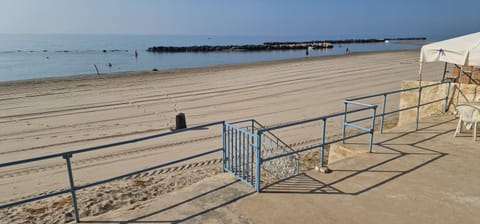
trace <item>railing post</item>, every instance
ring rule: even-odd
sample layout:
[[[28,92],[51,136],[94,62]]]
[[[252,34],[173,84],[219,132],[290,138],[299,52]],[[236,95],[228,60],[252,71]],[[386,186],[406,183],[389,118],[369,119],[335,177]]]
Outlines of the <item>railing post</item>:
[[[343,119],[342,134],[342,141],[343,145],[345,143],[345,139],[346,125],[345,123],[347,122],[347,104],[348,106],[347,102],[344,101],[344,114]]]
[[[416,130],[418,130],[419,122],[420,105],[421,104],[422,88],[420,85],[419,90],[417,105],[416,118]]]
[[[385,110],[387,98],[387,94],[384,94],[382,110],[381,120],[380,129],[380,133],[383,133],[384,128],[384,124]]]
[[[254,124],[255,120],[253,118],[251,121],[251,133],[254,134],[255,133],[254,130]]]
[[[222,123],[222,168],[225,173],[226,170],[226,136],[226,125],[224,120]]]
[[[446,82],[445,81],[445,77],[446,75],[448,62],[445,62],[444,66],[444,70],[442,79],[442,83]]]
[[[323,118],[322,121],[323,121],[322,128],[322,141],[321,154],[320,163],[320,167],[324,167],[324,159],[325,161],[324,156],[325,143],[326,129],[326,118]]]
[[[260,188],[261,186],[260,181],[261,163],[262,165],[261,156],[261,139],[262,131],[258,131],[257,133],[256,152],[256,171],[255,190],[258,192],[260,192]]]
[[[377,106],[376,105],[373,107],[373,111],[371,125],[370,134],[369,151],[371,154],[373,147],[373,141],[374,131],[375,125],[376,113]]]
[[[445,103],[444,112],[446,113],[448,110],[448,100],[450,92],[451,84],[451,82],[448,82],[448,86],[446,92]]]
[[[69,177],[70,189],[72,196],[72,200],[74,209],[75,219],[77,223],[80,222],[78,210],[78,208],[76,196],[74,181],[71,165],[70,159],[72,156],[71,154],[67,154],[62,157],[66,160],[66,161],[68,176]]]

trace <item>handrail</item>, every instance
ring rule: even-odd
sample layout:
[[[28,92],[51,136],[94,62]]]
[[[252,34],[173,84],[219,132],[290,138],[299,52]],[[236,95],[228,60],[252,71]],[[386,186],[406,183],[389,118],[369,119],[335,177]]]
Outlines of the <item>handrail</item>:
[[[123,141],[107,144],[91,147],[75,150],[58,153],[42,156],[25,159],[2,163],[0,163],[0,168],[3,167],[15,165],[19,164],[32,162],[36,161],[49,159],[57,157],[62,157],[67,155],[71,155],[107,148],[143,141],[160,137],[165,136],[176,134],[187,131],[211,126],[218,125],[223,123],[223,121],[217,121],[219,122],[214,122],[183,129],[175,130],[170,132],[166,132],[158,134],[142,137]]]
[[[392,91],[385,92],[381,93],[364,96],[352,98],[347,98],[344,100],[351,101],[355,101],[370,98],[381,96],[382,96],[385,94],[389,95],[392,94],[409,91],[416,90],[420,88],[426,88],[434,86],[441,85],[446,83],[450,83],[450,81],[446,81],[448,82],[443,82],[431,84],[423,86],[409,88],[407,89],[403,89]]]
[[[186,157],[139,170],[109,178],[82,185],[75,186],[74,181],[70,158],[75,154],[77,154],[128,144],[176,134],[192,130],[223,124],[226,123],[223,121],[217,121],[188,128],[171,131],[128,140],[111,143],[97,146],[51,154],[47,155],[2,163],[0,163],[0,168],[5,167],[28,163],[60,157],[66,160],[67,171],[70,184],[70,189],[63,189],[46,194],[39,195],[23,199],[2,204],[0,204],[0,209],[35,201],[71,192],[76,223],[80,221],[80,220],[76,198],[76,191],[82,189],[94,186],[116,180],[163,167],[171,165],[189,160],[207,155],[218,152],[223,150],[223,147],[211,150]]]
[[[443,82],[435,83],[427,85],[398,90],[385,92],[371,95],[351,98],[344,99],[345,108],[344,106],[344,111],[348,110],[347,109],[347,104],[351,104],[362,105],[363,103],[356,101],[383,96],[382,111],[375,116],[380,117],[380,133],[383,133],[385,116],[407,110],[413,109],[417,108],[416,117],[416,129],[418,129],[418,123],[419,119],[420,107],[438,102],[445,101],[444,112],[448,111],[448,98],[450,91],[451,81],[446,81],[448,82]],[[402,108],[392,111],[386,112],[386,107],[387,97],[390,95],[405,92],[412,91],[419,90],[419,93],[417,101],[417,105],[409,107]],[[444,98],[432,100],[425,103],[421,103],[422,91],[426,88],[442,85],[448,84],[446,91],[446,95]],[[352,123],[370,119],[369,117],[365,117],[350,122]]]
[[[344,112],[338,112],[340,113],[336,113],[324,116],[314,118],[298,121],[291,123],[274,126],[266,128],[260,129],[259,132],[269,131],[277,129],[285,128],[287,127],[294,126],[306,123],[327,119],[344,115]],[[373,108],[369,107],[366,107],[368,108],[361,108],[349,111],[347,112],[349,113],[353,113],[368,110]],[[372,107],[376,107],[376,105],[372,105]]]
[[[113,177],[82,185],[78,185],[73,188],[76,190],[78,190],[86,188],[105,183],[124,178],[134,175],[152,170],[182,162],[203,156],[217,152],[221,151],[222,148],[212,150],[208,151],[191,156],[168,162],[158,165],[139,170],[120,175]],[[1,209],[21,204],[51,197],[70,192],[70,189],[61,189],[63,190],[56,191],[51,193],[33,197],[20,200],[3,204],[0,204],[0,209]]]
[[[364,106],[364,108],[361,108],[344,112],[341,112],[309,119],[281,125],[265,128],[258,130],[258,135],[261,136],[263,132],[267,132],[271,133],[272,130],[280,129],[312,122],[319,121],[321,120],[323,122],[322,129],[322,143],[318,144],[305,148],[288,152],[286,152],[276,155],[260,159],[264,162],[279,158],[296,154],[317,148],[321,147],[321,157],[320,166],[323,167],[324,165],[324,150],[325,146],[333,142],[326,142],[325,138],[327,119],[335,117],[344,116],[344,117],[348,114],[354,113],[367,110],[373,110],[372,118],[372,124],[370,128],[366,128],[356,125],[350,124],[344,120],[343,125],[344,127],[349,126],[364,131],[363,133],[355,134],[355,136],[346,136],[342,132],[342,138],[337,141],[341,141],[366,134],[370,134],[371,135],[369,147],[369,151],[371,152],[373,143],[373,133],[374,123],[377,105],[365,104],[366,103],[351,102],[357,105]]]
[[[383,131],[384,121],[384,116],[390,114],[406,110],[417,108],[417,123],[418,119],[419,107],[443,101],[445,100],[446,104],[444,110],[447,110],[448,97],[450,89],[450,82],[441,82],[422,86],[399,90],[381,93],[365,96],[353,98],[348,98],[344,100],[344,111],[342,112],[328,115],[279,125],[257,130],[259,136],[268,131],[269,133],[273,130],[290,127],[303,124],[318,121],[323,121],[322,134],[322,143],[312,145],[295,150],[263,158],[259,158],[259,162],[258,166],[265,162],[283,157],[294,155],[303,152],[321,147],[321,160],[320,164],[323,168],[324,156],[324,149],[326,145],[328,145],[339,142],[344,142],[349,139],[355,138],[366,134],[370,134],[369,147],[369,152],[372,152],[373,140],[376,116],[381,116],[381,131]],[[386,112],[385,107],[388,95],[414,90],[419,90],[418,102],[416,106],[401,108],[395,111]],[[331,117],[343,116],[343,129],[341,138],[332,140],[328,142],[325,141],[325,135],[327,120]],[[428,102],[421,103],[421,93],[423,89],[435,86],[443,85],[444,84],[449,84],[445,98],[432,100]],[[382,96],[384,97],[382,110],[380,114],[376,112],[378,105],[358,102],[358,100]],[[368,117],[356,119],[357,120],[348,121],[347,116],[349,114],[367,110],[372,110],[372,114]],[[346,136],[346,127],[351,127],[360,130],[360,133],[356,133]],[[370,127],[363,127],[354,123],[361,121],[368,120],[371,119]],[[361,108],[353,110],[348,110],[348,105],[355,105],[363,107]],[[258,184],[256,187],[257,191],[261,188]],[[261,143],[257,145],[261,148]]]
[[[417,108],[417,127],[418,129],[419,107],[445,100],[445,106],[444,111],[448,111],[448,99],[451,82],[442,82],[416,87],[353,98],[348,98],[344,100],[344,111],[341,112],[313,118],[269,127],[265,127],[253,119],[242,120],[229,124],[234,124],[250,122],[252,135],[255,131],[255,123],[259,126],[256,131],[258,137],[254,143],[257,147],[256,157],[257,165],[257,175],[255,183],[255,189],[260,190],[260,167],[262,162],[299,153],[321,147],[321,159],[320,166],[324,167],[324,150],[327,145],[353,138],[370,133],[370,138],[369,151],[372,152],[373,139],[376,116],[381,116],[381,132],[383,132],[384,120],[384,116],[406,110]],[[123,145],[176,134],[183,132],[216,125],[225,124],[225,121],[217,121],[193,127],[136,138],[97,146],[68,151],[30,158],[0,163],[0,168],[21,164],[61,157],[66,160],[66,163],[70,185],[70,189],[62,189],[48,194],[40,195],[3,204],[0,204],[0,209],[71,192],[75,215],[75,220],[79,222],[78,208],[77,208],[75,191],[123,178],[166,166],[218,152],[223,150],[225,153],[225,140],[222,136],[222,147],[161,164],[109,178],[82,185],[75,186],[70,159],[72,155],[92,151]],[[286,146],[292,150],[288,145],[270,131],[294,126],[322,120],[322,143],[313,145],[297,150],[286,152],[266,158],[261,158],[260,154],[261,146],[261,135],[267,132],[277,139]],[[417,105],[392,111],[386,112],[385,108],[388,95],[410,91],[419,89],[419,95]],[[342,137],[328,142],[325,139],[328,118],[343,116],[343,126]],[[422,89],[441,85],[449,83],[445,98],[430,101],[425,103],[420,103]],[[383,96],[383,103],[382,112],[377,114],[377,105],[364,103],[357,100]],[[374,111],[371,116],[350,121],[347,120],[347,115],[353,113],[364,111],[371,110]],[[349,136],[345,136],[345,127],[352,127],[362,131]],[[352,123],[371,119],[371,123],[370,128],[360,126]],[[363,106],[361,108],[348,111],[348,104]],[[225,161],[225,154],[222,159]],[[249,133],[247,129],[244,133]]]

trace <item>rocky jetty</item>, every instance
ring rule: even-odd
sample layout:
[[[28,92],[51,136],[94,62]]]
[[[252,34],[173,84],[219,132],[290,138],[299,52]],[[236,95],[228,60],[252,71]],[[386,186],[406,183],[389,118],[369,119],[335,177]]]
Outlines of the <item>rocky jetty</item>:
[[[323,40],[299,42],[265,42],[264,44],[269,45],[273,45],[292,44],[307,44],[320,43],[341,44],[363,43],[376,43],[388,41],[407,41],[422,40],[426,40],[426,38],[424,37],[410,37],[408,38],[380,38],[360,39],[354,39],[334,40]]]
[[[291,50],[306,49],[307,47],[320,48],[332,48],[333,44],[326,42],[307,42],[303,43],[295,42],[289,43],[266,43],[258,45],[225,45],[213,46],[209,45],[180,47],[174,46],[157,46],[148,48],[147,51],[156,53],[173,52],[203,52],[226,51],[259,51],[282,50]]]
[[[254,45],[211,45],[189,46],[157,46],[151,47],[146,50],[149,52],[157,53],[178,52],[204,52],[227,51],[260,51],[283,50],[294,50],[305,49],[309,47],[320,49],[333,48],[334,44],[364,43],[375,43],[388,41],[411,40],[426,40],[426,37],[412,37],[410,38],[392,38],[370,39],[356,39],[334,40],[318,40],[314,41],[294,42],[266,42],[262,44]]]

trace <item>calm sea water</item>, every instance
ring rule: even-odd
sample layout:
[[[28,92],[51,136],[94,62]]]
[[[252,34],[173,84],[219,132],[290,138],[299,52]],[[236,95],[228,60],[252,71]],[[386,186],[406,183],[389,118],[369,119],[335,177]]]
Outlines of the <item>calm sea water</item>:
[[[84,74],[95,74],[94,64],[98,67],[101,73],[107,73],[123,71],[130,71],[177,68],[184,68],[263,61],[305,57],[305,50],[257,52],[220,52],[198,53],[151,53],[146,51],[147,47],[156,46],[227,45],[234,44],[258,44],[268,41],[298,41],[332,39],[347,39],[340,37],[335,38],[305,37],[258,37],[226,36],[195,36],[141,35],[87,35],[53,34],[0,34],[0,81],[18,80]],[[353,44],[335,45],[333,49],[325,50],[312,50],[309,56],[335,55],[344,54],[346,48],[353,52],[358,52],[388,50],[411,49],[419,48],[419,46],[393,43],[373,43],[369,44]],[[139,53],[138,60],[133,56],[136,49]],[[108,66],[110,62],[112,66]]]

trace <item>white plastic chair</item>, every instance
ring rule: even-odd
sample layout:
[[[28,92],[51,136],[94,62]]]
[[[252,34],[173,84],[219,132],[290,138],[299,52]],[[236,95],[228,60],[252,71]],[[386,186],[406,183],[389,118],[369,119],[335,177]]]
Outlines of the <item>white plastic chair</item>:
[[[460,134],[465,123],[466,124],[472,124],[473,128],[473,138],[475,142],[476,140],[477,123],[480,121],[480,110],[477,108],[473,106],[466,104],[461,104],[456,107],[457,110],[460,115],[460,118],[454,135],[455,138],[459,132]]]

